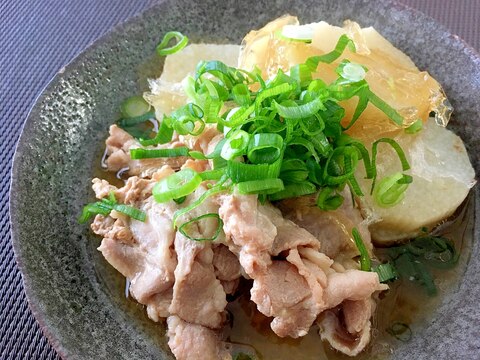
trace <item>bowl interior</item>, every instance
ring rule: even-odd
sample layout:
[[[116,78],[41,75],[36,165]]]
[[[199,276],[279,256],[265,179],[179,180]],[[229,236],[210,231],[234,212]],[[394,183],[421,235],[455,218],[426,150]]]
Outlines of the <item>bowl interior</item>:
[[[17,149],[14,163],[11,193],[11,215],[15,253],[23,275],[27,294],[33,311],[54,346],[66,358],[171,359],[166,343],[163,325],[152,325],[141,307],[126,299],[121,289],[121,278],[103,261],[95,249],[99,242],[86,226],[77,224],[77,217],[83,204],[93,199],[89,183],[96,170],[109,124],[115,120],[121,99],[146,90],[147,78],[159,77],[163,61],[154,55],[155,46],[164,33],[171,30],[180,30],[195,42],[238,43],[246,32],[286,13],[297,15],[303,23],[323,20],[339,25],[346,19],[352,19],[364,26],[373,26],[395,45],[411,56],[419,68],[426,69],[442,84],[456,111],[451,126],[465,141],[477,172],[479,168],[480,104],[477,99],[480,92],[480,60],[468,46],[425,15],[388,2],[360,0],[280,1],[205,1],[183,0],[164,2],[122,25],[95,43],[54,78],[30,113]],[[409,357],[472,358],[478,355],[478,335],[465,330],[477,323],[480,313],[474,299],[480,295],[480,287],[474,276],[480,271],[479,246],[475,242],[472,252],[471,261],[460,285],[448,295],[432,319],[432,323],[421,330],[410,342],[399,347],[394,357],[400,359]],[[479,226],[476,221],[474,232],[478,239]],[[478,189],[474,195],[478,209]]]

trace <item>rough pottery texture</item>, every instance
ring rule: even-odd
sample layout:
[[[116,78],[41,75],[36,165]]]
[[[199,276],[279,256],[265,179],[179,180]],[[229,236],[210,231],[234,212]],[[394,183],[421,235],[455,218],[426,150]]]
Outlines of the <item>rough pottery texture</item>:
[[[471,48],[426,16],[391,3],[365,0],[279,1],[183,1],[166,1],[119,27],[96,43],[62,71],[47,88],[31,112],[20,140],[15,158],[11,194],[11,214],[15,252],[24,278],[26,291],[33,311],[54,346],[65,359],[174,359],[167,348],[163,325],[154,325],[146,319],[142,309],[122,297],[108,284],[116,279],[95,250],[99,242],[84,225],[79,225],[76,220],[83,204],[93,198],[90,184],[108,127],[116,118],[116,109],[124,98],[146,89],[146,78],[160,76],[161,60],[153,55],[155,46],[164,33],[170,30],[178,30],[190,36],[192,41],[231,42],[238,43],[246,32],[286,13],[299,16],[304,23],[323,20],[340,25],[344,19],[352,19],[364,26],[373,26],[381,33],[412,58],[419,68],[426,69],[442,84],[456,111],[450,126],[465,140],[477,173],[480,167],[480,101],[480,60]],[[471,254],[471,260],[460,284],[450,292],[427,326],[418,330],[412,340],[394,350],[393,359],[476,359],[480,350],[480,309],[476,300],[480,295],[480,256],[479,243],[475,240]],[[476,214],[480,209],[478,185],[475,191]],[[476,218],[474,239],[478,240],[480,225]]]

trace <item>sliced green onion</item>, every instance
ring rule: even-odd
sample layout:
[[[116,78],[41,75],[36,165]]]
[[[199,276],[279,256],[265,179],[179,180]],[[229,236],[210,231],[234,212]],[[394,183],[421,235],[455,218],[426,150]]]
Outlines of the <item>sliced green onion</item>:
[[[126,118],[133,118],[141,116],[145,114],[150,111],[151,105],[146,102],[142,96],[133,96],[124,100],[121,105],[120,108],[122,115]]]
[[[171,141],[171,140],[173,136],[173,130],[168,124],[168,118],[164,117],[163,121],[161,122],[157,133],[155,137],[154,138],[145,140],[146,139],[140,139],[139,141],[142,146],[150,146],[160,144],[165,144]]]
[[[308,86],[312,81],[312,71],[310,67],[309,67],[305,64],[297,64],[299,65],[292,66],[290,69],[290,76],[297,81],[297,82],[300,87]]]
[[[188,43],[188,37],[177,31],[170,31],[165,34],[161,42],[157,45],[156,50],[157,54],[161,56],[170,55],[175,53],[183,49]],[[176,41],[176,44],[172,46],[168,47],[169,43],[174,37]]]
[[[398,278],[398,275],[393,265],[389,263],[384,263],[386,264],[380,264],[372,269],[378,274],[379,280],[382,283],[389,282],[387,281],[392,281]]]
[[[360,64],[352,63],[347,60],[343,60],[339,65],[336,70],[337,74],[339,74],[344,80],[355,83],[364,80],[366,73],[366,68]]]
[[[255,101],[255,109],[256,113],[258,113],[262,102],[269,98],[277,96],[286,93],[290,92],[296,88],[296,84],[282,83],[282,84],[274,86],[275,87],[268,88],[259,92]]]
[[[423,123],[421,119],[419,119],[415,121],[415,122],[405,129],[405,133],[409,134],[413,134],[417,133],[423,129]]]
[[[200,205],[209,197],[224,191],[228,190],[229,188],[224,186],[225,180],[221,179],[215,186],[206,191],[197,199],[186,207],[178,210],[174,213],[173,220],[173,224],[175,228],[177,225],[177,221],[180,217],[194,209]]]
[[[250,134],[242,130],[237,130],[228,135],[227,139],[223,146],[220,154],[223,159],[227,160],[231,160],[241,155],[245,154],[249,145],[250,138]]]
[[[408,252],[404,252],[394,260],[395,267],[400,277],[408,281],[416,282],[424,287],[426,291],[429,296],[433,296],[437,294],[437,289],[432,276],[428,270],[422,262],[417,260],[417,258],[412,254]]]
[[[362,271],[371,271],[371,261],[367,250],[360,234],[357,228],[353,228],[352,231],[352,235],[354,239],[355,244],[360,254],[360,266]]]
[[[185,202],[186,198],[186,196],[185,196],[175,199],[172,200],[177,204],[183,204],[181,203]]]
[[[324,170],[324,178],[327,185],[336,185],[345,183],[352,178],[358,163],[358,150],[352,146],[339,146],[333,151],[327,160]]]
[[[251,138],[249,144],[248,142],[247,156],[250,161],[255,164],[265,163],[270,164],[274,163],[280,156],[282,152],[283,146],[283,141],[282,137],[277,134],[273,133],[263,133],[259,134],[256,134]]]
[[[225,173],[225,169],[216,169],[212,170],[207,170],[200,173],[202,180],[218,180],[223,177]]]
[[[209,159],[206,155],[202,154],[204,153],[200,151],[189,151],[188,155],[194,159],[199,160],[205,160]]]
[[[292,41],[296,41],[308,43],[312,41],[315,29],[311,24],[307,24],[305,25],[284,25],[282,30],[276,33],[281,39]]]
[[[393,108],[370,90],[368,90],[369,101],[375,106],[389,117],[393,122],[399,126],[403,126],[403,117]]]
[[[180,135],[191,135],[196,136],[202,133],[205,127],[205,122],[201,119],[204,115],[203,111],[197,104],[190,103],[184,106],[183,106],[170,114],[169,118],[171,123],[172,128]]]
[[[78,220],[80,224],[81,223],[84,223],[88,221],[91,217],[97,214],[101,214],[101,215],[105,216],[109,215],[112,209],[112,207],[107,205],[102,202],[94,202],[96,203],[91,203],[84,206],[82,210],[82,213]]]
[[[405,198],[405,192],[412,181],[412,177],[399,172],[392,175],[388,176],[381,180],[375,188],[373,194],[374,199],[379,206],[384,207],[391,207],[397,204]]]
[[[269,195],[269,199],[272,201],[282,200],[283,199],[302,196],[311,194],[316,192],[316,186],[308,181],[304,181],[304,182],[285,185],[283,190],[273,194]]]
[[[284,189],[283,181],[280,179],[266,179],[264,180],[255,180],[238,183],[236,186],[237,189],[240,194],[271,194],[276,193]]]
[[[146,219],[146,213],[142,211],[131,206],[126,205],[122,204],[118,204],[113,191],[109,193],[109,198],[107,199],[105,198],[100,201],[93,203],[88,204],[83,208],[82,213],[78,221],[81,223],[85,223],[93,216],[99,214],[105,216],[109,215],[112,210],[114,210],[124,214],[134,219],[144,222]]]
[[[305,104],[294,106],[285,106],[274,101],[274,105],[281,117],[292,119],[298,119],[307,118],[312,116],[320,110],[325,108],[321,99],[317,98]]]
[[[210,61],[202,61],[197,65],[195,78],[198,85],[201,76],[208,73],[212,75],[218,79],[226,88],[231,89],[236,81],[232,74],[232,69],[227,65],[220,61],[214,60]]]
[[[322,210],[326,211],[335,210],[339,208],[343,203],[344,199],[342,195],[336,193],[335,189],[330,187],[325,187],[320,190],[318,195],[316,205]]]
[[[203,215],[202,215],[190,220],[190,221],[183,223],[178,229],[179,232],[187,238],[194,241],[214,241],[218,236],[223,228],[223,222],[218,214],[214,213],[208,213]],[[203,237],[200,235],[197,237],[194,236],[192,228],[196,228],[202,220],[207,221],[210,219],[214,219],[217,223],[216,229],[213,235],[209,237]]]
[[[232,95],[233,99],[238,105],[243,106],[248,106],[252,103],[250,91],[247,85],[243,84],[236,84],[232,89]]]
[[[347,45],[351,51],[354,52],[356,51],[354,42],[344,34],[340,36],[340,37],[336,45],[334,50],[329,53],[319,56],[314,56],[307,59],[306,64],[314,71],[316,70],[320,62],[327,63],[331,63],[339,58],[345,50]]]
[[[246,164],[242,162],[233,160],[227,162],[227,174],[232,181],[236,183],[254,180],[260,180],[265,179],[278,178],[280,172],[282,159],[280,156],[274,163],[270,164]]]
[[[152,110],[141,115],[135,117],[123,118],[117,121],[118,125],[123,128],[124,127],[136,125],[147,121],[153,118],[155,118],[155,114]]]
[[[429,235],[419,237],[404,246],[409,252],[421,258],[424,263],[432,267],[442,269],[449,269],[453,267],[457,264],[459,258],[459,254],[456,250],[453,242],[449,239],[439,236],[427,236]]]
[[[311,157],[306,160],[306,165],[309,172],[308,176],[308,180],[319,186],[323,185],[324,184],[323,177],[323,171],[318,162],[315,158]]]
[[[126,215],[134,219],[144,222],[146,218],[146,213],[138,209],[127,205],[121,204],[116,204],[113,206],[113,210],[117,211]]]
[[[178,147],[170,149],[148,149],[140,148],[130,149],[130,153],[131,159],[139,159],[154,158],[171,157],[188,156],[189,152],[188,147]]]
[[[254,105],[252,105],[247,108],[248,107],[243,107],[241,108],[232,115],[229,119],[224,121],[223,125],[227,126],[232,127],[232,128],[241,124],[253,113],[255,109]]]
[[[401,163],[402,169],[404,171],[410,170],[410,166],[403,150],[399,144],[393,139],[389,138],[381,138],[373,143],[372,148],[372,157],[371,161],[372,175],[372,183],[371,192],[372,194],[375,187],[376,177],[377,177],[376,164],[376,160],[378,149],[378,145],[383,142],[389,144],[397,154],[398,157]]]
[[[351,120],[349,124],[343,130],[347,130],[351,128],[356,122],[359,118],[360,116],[366,108],[369,102],[368,93],[368,89],[364,88],[357,92],[358,98],[358,102]]]
[[[295,137],[287,144],[287,148],[292,149],[295,151],[295,147],[296,148],[300,147],[305,149],[298,150],[302,152],[295,155],[300,158],[305,157],[313,156],[318,163],[320,161],[320,157],[318,155],[312,142],[309,141],[304,138],[300,137]]]
[[[289,183],[298,182],[302,182],[307,180],[309,172],[306,163],[299,159],[286,159],[282,162],[280,174],[280,178],[284,181],[291,182]]]
[[[203,181],[201,175],[191,169],[186,168],[163,179],[154,186],[152,192],[154,199],[159,203],[161,203],[186,196],[192,193],[201,183]]]

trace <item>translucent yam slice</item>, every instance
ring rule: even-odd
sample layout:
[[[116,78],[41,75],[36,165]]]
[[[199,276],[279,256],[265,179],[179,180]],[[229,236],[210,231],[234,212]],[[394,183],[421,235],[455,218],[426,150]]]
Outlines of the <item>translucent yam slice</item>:
[[[356,22],[346,21],[343,28],[338,27],[322,22],[317,27],[311,44],[322,53],[330,51],[335,45],[341,35],[345,33],[354,40],[357,50],[356,54],[346,49],[343,57],[368,67],[366,79],[372,91],[379,97],[400,113],[404,119],[404,127],[409,126],[418,119],[426,122],[432,110],[441,114],[440,119],[447,123],[449,114],[445,114],[445,97],[439,83],[425,71],[419,71],[410,58],[398,49],[371,27],[362,29]],[[397,126],[382,112],[370,103],[355,125],[350,129],[349,134],[361,139],[372,139],[381,135],[397,130]],[[342,102],[346,110],[345,124],[350,120],[357,104],[357,98]]]
[[[238,66],[246,70],[250,71],[257,67],[260,69],[264,78],[271,78],[275,76],[279,70],[288,71],[292,65],[298,64],[303,62],[310,56],[315,54],[312,47],[302,42],[289,41],[281,38],[277,33],[281,31],[285,25],[299,25],[297,17],[286,15],[270,22],[261,29],[250,31],[243,40],[240,54],[238,62]]]
[[[230,66],[237,66],[238,57],[240,46],[227,44],[226,45],[210,44],[191,44],[179,52],[166,57],[162,75],[157,80],[149,79],[150,92],[144,93],[144,97],[155,109],[157,118],[162,119],[164,114],[169,114],[187,102],[187,97],[183,89],[182,81],[188,76],[194,74],[196,66],[201,60],[218,60],[223,62]]]
[[[422,227],[430,228],[436,225],[442,220],[452,215],[466,197],[470,189],[475,183],[475,174],[464,145],[461,139],[451,131],[443,127],[436,125],[434,120],[430,119],[427,123],[425,129],[416,135],[402,134],[395,138],[404,150],[412,168],[408,173],[413,176],[413,180],[406,192],[405,197],[402,201],[393,207],[385,208],[379,206],[370,195],[368,190],[359,200],[363,213],[375,221],[369,228],[376,244],[386,244],[418,235]],[[378,180],[401,170],[398,159],[394,152],[387,146],[380,146],[377,160]],[[361,187],[366,190],[370,188],[371,181],[364,179],[363,169],[359,169],[357,175]]]
[[[323,22],[308,24],[314,29],[311,43],[285,40],[277,35],[284,25],[298,25],[298,18],[291,16],[284,16],[269,23],[260,30],[250,32],[244,39],[238,66],[250,71],[257,65],[265,77],[272,78],[280,69],[286,72],[292,66],[306,61],[311,56],[320,55],[333,51],[341,34],[346,34],[356,43],[357,53],[346,50],[338,60],[331,64],[320,63],[314,76],[330,83],[338,77],[334,70],[344,58],[368,67],[366,78],[373,92],[395,109],[404,117],[404,128],[419,119],[426,122],[432,110],[440,114],[438,118],[445,126],[448,121],[450,110],[445,104],[445,97],[439,83],[426,72],[419,71],[411,59],[371,27],[362,29],[356,22],[346,21],[343,28]],[[349,131],[351,135],[363,140],[370,140],[397,131],[398,127],[381,111],[369,104],[358,121]],[[356,97],[340,103],[346,110],[344,125],[349,124],[358,101]]]
[[[201,61],[219,60],[230,66],[237,66],[240,47],[239,45],[227,44],[190,44],[181,51],[166,57],[163,71],[160,79],[166,82],[175,83],[181,82],[187,75],[193,75],[197,64]]]

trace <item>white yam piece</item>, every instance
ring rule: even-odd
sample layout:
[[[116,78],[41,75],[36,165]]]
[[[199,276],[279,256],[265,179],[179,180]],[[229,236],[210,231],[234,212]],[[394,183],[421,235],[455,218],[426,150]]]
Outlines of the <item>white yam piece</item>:
[[[197,64],[203,60],[219,60],[230,66],[235,66],[237,65],[240,46],[227,44],[225,45],[213,44],[190,44],[180,51],[166,57],[163,71],[159,79],[149,79],[150,92],[144,94],[145,100],[151,104],[155,109],[157,119],[162,119],[164,114],[169,114],[181,106],[187,104],[187,97],[184,91],[182,82],[186,77],[194,74]]]
[[[422,227],[431,228],[447,217],[451,216],[466,197],[470,189],[475,183],[475,174],[464,145],[461,139],[451,131],[443,127],[436,125],[434,120],[430,119],[423,130],[415,135],[402,133],[394,138],[400,144],[405,152],[411,167],[407,174],[413,175],[413,180],[406,192],[404,199],[396,205],[388,208],[380,207],[370,195],[368,190],[359,200],[363,213],[375,221],[369,227],[374,241],[378,244],[386,244],[418,235]],[[400,163],[396,154],[387,144],[380,144],[378,150],[377,164],[378,180],[401,170]],[[365,180],[363,168],[358,170],[357,177],[362,189],[370,189],[371,180]]]

